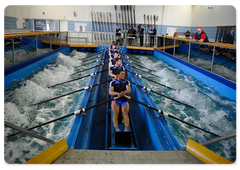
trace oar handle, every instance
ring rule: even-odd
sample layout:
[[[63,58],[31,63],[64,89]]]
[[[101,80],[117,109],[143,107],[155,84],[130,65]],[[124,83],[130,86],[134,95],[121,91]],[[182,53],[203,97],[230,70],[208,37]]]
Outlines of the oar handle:
[[[126,95],[123,97],[129,98],[127,99],[131,99],[131,97]]]

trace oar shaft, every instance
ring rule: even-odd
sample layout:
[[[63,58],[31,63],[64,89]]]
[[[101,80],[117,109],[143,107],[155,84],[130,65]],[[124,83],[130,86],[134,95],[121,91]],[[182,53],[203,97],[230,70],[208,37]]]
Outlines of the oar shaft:
[[[32,106],[40,104],[53,100],[66,96],[74,93],[80,92],[80,91],[88,89],[90,87],[86,88],[88,87],[84,87],[84,88],[71,92],[63,95],[52,98],[48,100],[37,103],[30,105],[31,106]],[[95,84],[91,86],[92,88],[101,84],[103,84],[108,82],[111,80],[106,80],[108,81],[104,81],[100,83]]]
[[[148,68],[143,66],[144,65],[136,64],[140,62],[135,60],[132,60],[132,57],[131,59],[127,59],[126,56],[124,60],[129,60],[127,61],[131,60],[130,61],[138,62],[133,64],[136,65],[142,68],[144,68],[150,71],[154,71],[153,72],[155,71]],[[132,66],[131,67],[138,69],[136,67]],[[147,73],[149,74],[148,71]],[[156,76],[156,75],[155,74],[155,76]]]
[[[49,88],[55,87],[60,85],[74,81],[87,77],[88,77],[92,74],[88,74],[88,75],[83,76],[75,79],[64,82],[53,85],[48,87]]]
[[[30,105],[31,106],[37,105],[51,101],[65,96],[79,92],[83,90],[85,90],[85,88],[83,88],[78,90],[77,90],[63,95],[52,98],[45,101],[44,101]]]
[[[143,70],[134,66],[131,66],[131,67],[146,73],[153,76],[160,78],[163,78],[157,75],[155,75],[146,71]]]
[[[98,67],[101,67],[103,65],[101,64],[94,66],[86,69],[84,70],[79,71],[72,74],[70,75],[74,75],[85,71]]]
[[[75,114],[75,112],[68,114],[64,116],[58,118],[44,123],[33,127],[27,129],[27,130],[31,130],[37,128],[51,123],[62,119],[66,118]],[[114,98],[112,98],[102,102],[98,103],[95,105],[91,106],[87,108],[85,108],[85,112],[87,110],[89,110],[93,108],[101,105],[111,101],[120,98],[118,97]],[[17,132],[19,133],[15,133],[7,136],[7,137],[11,137],[21,133],[22,132]]]
[[[177,100],[174,99],[162,94],[155,91],[151,90],[152,92],[159,95],[169,99],[178,103],[182,104],[191,108],[196,108],[194,107],[189,105],[181,102]]]
[[[170,89],[174,90],[176,90],[163,84],[157,82],[146,77],[142,76],[141,77],[149,81],[153,82],[157,84],[165,87]],[[126,69],[124,70],[128,72],[136,75],[135,73],[129,70]]]
[[[144,76],[141,77],[149,81],[153,82],[157,84],[165,87],[173,90],[177,90],[170,87],[155,81],[150,79],[146,77],[142,77]]]
[[[75,68],[76,68],[87,65],[87,64],[91,64],[96,62],[95,59],[94,61],[87,63],[85,63],[81,65],[75,66]]]
[[[172,115],[167,115],[170,117],[181,122],[196,128],[203,131],[218,137],[220,137],[220,136],[214,133],[201,128],[192,124],[182,120]]]
[[[95,74],[93,73],[91,74],[89,74],[75,79],[64,82],[57,84],[54,85],[47,88],[57,87],[56,86],[60,85],[74,81],[87,77],[92,76],[90,75]],[[108,71],[108,69],[106,69],[95,73],[96,74],[103,72]]]
[[[220,137],[220,136],[216,134],[201,128],[194,125],[178,118],[172,115],[168,114],[166,115],[174,119],[186,124],[196,128],[203,131],[213,135],[216,136]],[[131,100],[133,100],[133,101],[143,105],[158,112],[160,111],[160,110],[144,103],[137,100],[128,96],[124,96]]]
[[[92,54],[86,57],[82,58],[82,60],[92,58],[93,55],[94,57],[93,58],[97,55],[102,54],[100,53],[94,53],[96,54]]]
[[[83,61],[84,64],[86,61],[88,61],[98,58],[102,58],[98,56],[96,57],[95,55],[94,57],[88,58],[88,59]]]
[[[42,124],[40,124],[36,126],[29,128],[26,130],[31,130],[37,128],[51,123],[57,121],[68,117],[74,115],[74,113],[69,113],[71,114],[68,114],[64,116],[58,118],[44,123]],[[21,133],[22,132],[18,132],[13,134],[7,136],[7,137],[11,137]]]
[[[196,108],[194,107],[189,105],[174,99],[164,95],[151,89],[147,89],[149,88],[146,89],[146,87],[143,86],[129,80],[128,81],[132,84],[133,84],[142,88],[144,88],[147,90],[149,90],[149,91],[164,97],[179,103],[189,107],[192,108]]]

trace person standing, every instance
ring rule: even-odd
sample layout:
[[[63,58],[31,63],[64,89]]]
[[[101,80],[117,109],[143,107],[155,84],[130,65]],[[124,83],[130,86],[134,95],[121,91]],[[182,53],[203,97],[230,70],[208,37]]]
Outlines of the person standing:
[[[137,40],[136,31],[136,27],[134,27],[133,32],[134,42],[134,46],[136,44],[137,46]]]
[[[117,26],[116,31],[116,44],[117,46],[119,41],[120,43],[121,44],[122,44],[121,39],[121,27],[120,29],[118,24]]]
[[[149,32],[150,38],[150,47],[154,46],[154,41],[156,33],[156,28],[155,30],[154,25],[152,25],[152,27]]]
[[[190,32],[188,28],[187,31],[185,34],[185,38],[189,38],[190,36]]]
[[[226,43],[231,44],[235,43],[234,42],[234,30],[235,29],[231,28],[229,33],[227,34],[226,39]]]
[[[140,46],[143,46],[143,41],[144,31],[144,27],[143,29],[142,24],[139,31],[140,42]]]
[[[130,25],[128,32],[129,45],[133,44],[132,43],[133,31],[133,30]]]

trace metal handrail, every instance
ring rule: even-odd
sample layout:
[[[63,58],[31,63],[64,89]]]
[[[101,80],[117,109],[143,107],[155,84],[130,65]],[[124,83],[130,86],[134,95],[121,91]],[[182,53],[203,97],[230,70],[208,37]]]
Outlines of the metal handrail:
[[[34,41],[36,41],[35,49],[36,53],[36,56],[31,56],[33,57],[37,57],[39,54],[38,48],[38,44],[37,40],[48,41],[49,41],[50,46],[49,47],[51,52],[52,48],[52,45],[57,42],[59,41],[60,43],[60,48],[62,45],[62,35],[66,34],[66,44],[68,44],[68,32],[66,31],[45,31],[43,32],[27,32],[9,33],[5,33],[4,35],[4,39],[9,40],[11,40],[12,46],[12,65],[19,64],[15,62],[15,58],[19,56],[16,56],[15,53],[15,42],[14,38],[17,37],[23,37],[25,38],[31,36],[31,38],[33,38],[35,37]],[[42,35],[46,35],[50,38],[46,39],[46,36],[42,36]],[[58,36],[55,37],[56,34],[60,34],[60,37]],[[30,47],[33,48],[35,47]],[[23,62],[22,60],[21,62]],[[5,68],[7,68],[6,66]]]
[[[190,52],[191,45],[192,43],[202,45],[212,46],[213,48],[212,60],[211,65],[211,72],[213,72],[213,66],[214,62],[215,50],[216,47],[220,47],[230,49],[235,49],[236,51],[236,45],[230,44],[219,43],[211,42],[194,42],[194,40],[193,39],[185,38],[176,37],[166,36],[161,36],[157,35],[157,43],[158,45],[158,40],[159,38],[163,38],[163,50],[165,53],[165,43],[166,39],[172,39],[174,42],[173,54],[175,57],[175,48],[176,40],[188,42],[189,43],[188,58],[188,62],[190,62],[190,56],[191,50]]]
[[[12,124],[6,121],[4,121],[4,126],[14,129],[21,132],[29,135],[44,141],[52,144],[56,143],[54,141],[47,138],[41,136],[35,133],[25,129]]]

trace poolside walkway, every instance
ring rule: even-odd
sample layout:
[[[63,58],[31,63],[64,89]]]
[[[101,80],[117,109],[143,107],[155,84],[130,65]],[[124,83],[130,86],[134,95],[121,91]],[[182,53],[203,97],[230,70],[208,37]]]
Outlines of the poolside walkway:
[[[62,155],[56,160],[52,163],[55,164],[203,164],[203,162],[198,159],[188,152],[186,151],[133,151],[99,150],[86,150],[70,149]]]

